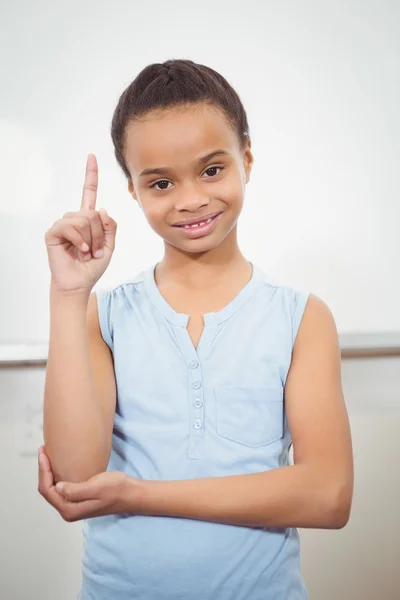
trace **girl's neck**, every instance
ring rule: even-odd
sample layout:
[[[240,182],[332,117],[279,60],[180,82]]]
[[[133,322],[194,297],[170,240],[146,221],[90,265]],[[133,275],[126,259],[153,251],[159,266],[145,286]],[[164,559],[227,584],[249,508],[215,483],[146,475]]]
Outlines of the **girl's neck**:
[[[157,284],[162,286],[174,284],[204,291],[231,279],[233,275],[246,278],[251,269],[250,265],[243,255],[237,243],[235,232],[232,233],[217,247],[207,252],[201,253],[185,253],[175,247],[165,244],[165,251],[163,259],[159,263],[156,270]]]

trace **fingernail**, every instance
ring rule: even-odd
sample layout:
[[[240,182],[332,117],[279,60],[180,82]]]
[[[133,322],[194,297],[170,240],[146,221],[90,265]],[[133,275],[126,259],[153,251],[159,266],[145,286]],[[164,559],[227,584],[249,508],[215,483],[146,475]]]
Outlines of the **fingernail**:
[[[44,462],[44,458],[42,454],[40,454],[38,458],[39,462],[39,466],[43,466]]]
[[[57,491],[60,493],[62,493],[63,489],[64,486],[62,482],[58,482],[55,487],[56,487]]]
[[[102,249],[97,250],[94,254],[94,257],[97,258],[101,258],[103,256],[104,252],[104,250]]]

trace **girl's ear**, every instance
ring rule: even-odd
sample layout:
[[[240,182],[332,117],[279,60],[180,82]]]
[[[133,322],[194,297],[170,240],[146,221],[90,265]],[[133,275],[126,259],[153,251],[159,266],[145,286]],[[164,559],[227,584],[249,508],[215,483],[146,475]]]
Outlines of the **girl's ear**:
[[[249,139],[244,150],[243,155],[243,161],[246,177],[246,183],[248,183],[250,178],[250,175],[254,159],[251,149],[251,142]]]
[[[137,201],[137,195],[131,179],[129,179],[128,182],[128,190],[131,195],[132,195],[133,199]]]

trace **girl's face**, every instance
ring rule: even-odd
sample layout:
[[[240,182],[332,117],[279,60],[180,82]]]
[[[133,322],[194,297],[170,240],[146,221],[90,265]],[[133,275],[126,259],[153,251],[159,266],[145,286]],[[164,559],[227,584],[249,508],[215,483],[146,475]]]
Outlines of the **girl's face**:
[[[243,205],[245,186],[249,179],[253,158],[249,144],[242,151],[238,139],[222,112],[217,108],[204,104],[153,112],[127,126],[125,158],[132,178],[128,185],[129,192],[139,203],[152,229],[169,244],[185,252],[193,253],[204,252],[216,247],[234,230]]]

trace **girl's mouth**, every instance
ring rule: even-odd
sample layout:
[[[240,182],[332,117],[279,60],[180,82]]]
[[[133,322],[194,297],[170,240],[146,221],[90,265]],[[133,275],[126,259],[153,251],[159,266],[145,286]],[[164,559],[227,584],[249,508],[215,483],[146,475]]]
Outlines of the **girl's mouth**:
[[[196,238],[201,237],[210,233],[215,227],[216,222],[222,214],[221,212],[203,221],[196,223],[188,225],[183,224],[174,226],[178,229],[187,237],[192,239]]]

